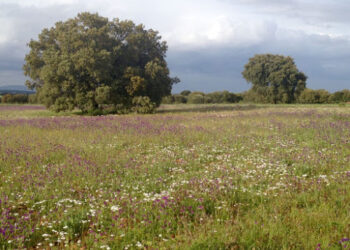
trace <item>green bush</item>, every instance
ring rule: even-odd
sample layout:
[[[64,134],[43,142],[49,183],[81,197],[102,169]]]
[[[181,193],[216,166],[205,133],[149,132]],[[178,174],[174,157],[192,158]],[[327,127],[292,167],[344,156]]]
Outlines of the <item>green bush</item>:
[[[228,91],[217,91],[207,94],[207,95],[211,100],[212,103],[235,103],[240,101],[242,99],[237,95]]]
[[[246,91],[241,94],[243,102],[250,103],[269,103],[269,101],[266,94],[264,95],[255,91],[251,89],[247,91]]]
[[[350,100],[350,90],[344,89],[345,90],[334,92],[336,93],[331,94],[330,98],[329,96],[329,101],[330,103],[334,103],[349,102]]]
[[[203,104],[205,103],[205,99],[204,98],[205,94],[200,92],[194,92],[192,93],[188,96],[187,103],[192,104]]]
[[[33,104],[38,104],[39,102],[37,94],[29,94],[28,97],[28,103]]]
[[[156,108],[156,104],[153,102],[151,100],[148,96],[139,96],[133,98],[132,103],[133,104],[132,111],[137,112],[135,113],[143,114],[154,113]]]
[[[161,103],[164,104],[173,104],[175,102],[174,97],[173,95],[170,95],[163,97]]]
[[[6,95],[2,96],[1,101],[3,103],[19,103],[23,104],[24,103],[28,103],[28,95],[26,94],[4,94]]]
[[[187,97],[181,94],[175,94],[174,96],[173,94],[174,102],[175,103],[179,104],[183,103],[186,103],[187,101]]]
[[[298,101],[299,103],[310,104],[315,104],[328,103],[330,95],[331,94],[327,91],[323,89],[318,90],[306,89],[300,94],[299,98],[298,96]]]

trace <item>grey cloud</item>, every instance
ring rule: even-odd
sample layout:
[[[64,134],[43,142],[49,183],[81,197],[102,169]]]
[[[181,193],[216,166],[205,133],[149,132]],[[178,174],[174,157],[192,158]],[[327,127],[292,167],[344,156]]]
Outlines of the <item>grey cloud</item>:
[[[190,89],[194,86],[201,90],[211,91],[226,89],[235,92],[245,91],[250,87],[242,77],[241,73],[249,58],[256,54],[269,53],[288,55],[294,58],[298,68],[308,75],[308,87],[316,89],[322,88],[333,91],[349,88],[350,84],[348,72],[350,68],[350,44],[348,40],[340,39],[333,39],[327,36],[315,35],[308,35],[304,33],[293,37],[287,36],[281,40],[276,39],[261,43],[261,44],[244,48],[218,47],[205,50],[199,50],[190,52],[176,51],[170,51],[169,56],[169,63],[174,71],[178,72],[178,76],[184,81],[174,88],[174,92],[179,92],[185,89]]]
[[[23,74],[22,67],[25,55],[28,51],[27,44],[31,39],[37,39],[37,37],[43,28],[47,28],[53,26],[55,22],[76,15],[75,9],[79,8],[65,5],[55,6],[51,6],[39,9],[32,6],[21,6],[17,4],[0,4],[0,19],[6,21],[7,29],[11,31],[6,33],[6,39],[0,43],[0,84],[5,85],[11,84],[16,85],[20,85],[24,84],[25,78]]]
[[[26,79],[23,74],[21,70],[0,70],[0,86],[5,85],[24,85],[24,83]]]
[[[350,6],[348,0],[320,0],[316,2],[313,0],[271,0],[267,1],[259,0],[239,0],[235,1],[225,0],[221,0],[225,2],[232,4],[238,4],[244,6],[249,6],[253,10],[257,12],[264,13],[279,15],[287,15],[291,17],[314,19],[322,21],[341,22],[350,22],[350,18],[348,14],[350,10]]]
[[[255,0],[206,0],[199,5],[194,1],[165,2],[160,0],[142,2],[135,0],[115,2],[111,0],[106,0],[99,4],[93,1],[88,0],[83,3],[75,0],[73,4],[49,4],[39,8],[31,5],[23,6],[16,4],[0,4],[0,21],[6,20],[6,24],[13,30],[4,34],[9,38],[3,42],[0,26],[0,84],[23,84],[24,78],[22,71],[23,59],[25,54],[28,50],[26,44],[31,38],[35,39],[42,29],[53,25],[57,21],[73,17],[79,12],[86,11],[98,12],[102,15],[124,19],[131,19],[138,23],[142,22],[149,28],[155,28],[168,40],[169,50],[167,58],[172,75],[176,75],[181,78],[182,82],[174,86],[174,93],[185,89],[200,90],[205,92],[225,89],[236,92],[244,91],[250,87],[240,75],[244,65],[255,53],[277,53],[294,57],[298,67],[309,76],[308,86],[312,88],[324,88],[334,91],[344,88],[349,88],[348,73],[350,66],[350,49],[348,28],[349,20],[350,5],[345,1],[322,0],[315,3],[309,0],[273,0],[269,1]],[[212,25],[211,20],[219,22],[212,26],[219,25],[219,35],[218,39],[211,39],[208,24]],[[179,36],[188,37],[186,26],[192,26],[195,38],[192,43],[183,43]],[[201,46],[196,46],[199,38],[202,42]],[[331,33],[339,33],[341,36],[332,36]],[[192,24],[198,20],[203,23]],[[192,14],[194,19],[187,20]],[[307,31],[303,25],[309,26]],[[159,7],[155,12],[154,6]]]

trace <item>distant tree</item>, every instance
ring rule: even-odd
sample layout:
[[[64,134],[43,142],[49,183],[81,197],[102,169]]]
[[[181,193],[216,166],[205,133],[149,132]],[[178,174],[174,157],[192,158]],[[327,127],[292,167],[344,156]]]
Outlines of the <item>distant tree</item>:
[[[210,98],[212,103],[232,103],[239,102],[240,98],[235,94],[228,91],[215,91],[217,92],[212,92],[207,94],[206,96]]]
[[[330,93],[329,92],[323,89],[318,90],[306,89],[299,95],[298,100],[299,103],[312,104],[317,104],[328,103],[330,95]]]
[[[192,104],[204,104],[205,102],[205,94],[202,92],[192,92],[187,98],[187,103]]]
[[[280,55],[264,54],[256,55],[252,58],[250,58],[248,63],[244,67],[243,76],[247,81],[252,83],[252,91],[270,103],[289,103],[294,102],[303,90],[305,89],[306,85],[307,76],[298,70],[292,58]]]
[[[350,102],[350,90],[346,89],[343,89],[345,90],[334,92],[336,93],[331,94],[331,96],[329,98],[329,102],[334,103]]]
[[[173,104],[175,102],[174,97],[173,95],[170,95],[163,97],[161,103],[164,104]]]
[[[264,96],[258,93],[251,88],[251,89],[242,93],[241,94],[241,95],[243,102],[248,103],[268,103],[270,102],[269,98],[266,97],[268,96]]]
[[[181,94],[175,94],[173,95],[174,101],[174,103],[180,104],[188,102],[187,101],[187,96],[185,96]]]
[[[191,91],[189,90],[185,90],[180,93],[180,94],[184,96],[189,96],[187,95],[191,94]]]
[[[28,103],[28,95],[26,94],[4,94],[6,95],[2,96],[1,101],[3,103],[17,103],[21,104]]]
[[[58,111],[70,110],[76,107],[80,108],[83,112],[88,112],[101,109],[105,104],[114,105],[116,109],[123,109],[134,106],[146,105],[146,110],[160,104],[162,97],[170,95],[173,83],[179,82],[178,78],[170,78],[169,71],[165,58],[167,49],[166,42],[162,41],[157,31],[145,29],[143,25],[136,25],[131,21],[121,21],[117,19],[109,20],[96,14],[82,13],[76,17],[63,22],[57,22],[53,28],[42,30],[37,40],[31,40],[29,44],[30,52],[25,56],[24,73],[32,79],[25,84],[31,89],[36,89],[40,100],[49,108]]]
[[[28,97],[28,103],[34,104],[38,104],[39,103],[38,100],[36,92],[35,94],[29,94]]]

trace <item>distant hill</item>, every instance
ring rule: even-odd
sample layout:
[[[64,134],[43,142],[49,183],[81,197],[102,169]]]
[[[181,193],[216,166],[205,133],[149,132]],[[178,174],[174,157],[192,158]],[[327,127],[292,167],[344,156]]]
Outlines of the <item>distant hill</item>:
[[[35,91],[29,90],[26,86],[22,85],[0,85],[0,95],[9,94],[31,94],[35,93]]]

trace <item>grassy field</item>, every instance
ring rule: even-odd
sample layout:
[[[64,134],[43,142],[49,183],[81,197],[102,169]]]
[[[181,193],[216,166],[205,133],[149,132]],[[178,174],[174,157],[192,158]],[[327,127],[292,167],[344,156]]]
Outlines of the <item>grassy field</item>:
[[[39,106],[0,106],[0,249],[24,248],[119,249],[334,249],[350,248],[350,107],[333,105],[325,106],[272,105],[163,106],[155,115],[134,115],[89,117],[68,113],[57,116]]]

